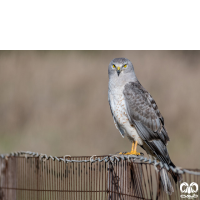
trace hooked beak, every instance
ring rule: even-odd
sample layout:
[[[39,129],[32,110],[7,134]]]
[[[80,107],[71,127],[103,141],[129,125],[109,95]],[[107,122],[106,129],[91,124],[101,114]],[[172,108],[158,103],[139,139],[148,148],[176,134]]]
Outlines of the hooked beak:
[[[121,71],[120,67],[117,67],[117,71],[118,77]]]

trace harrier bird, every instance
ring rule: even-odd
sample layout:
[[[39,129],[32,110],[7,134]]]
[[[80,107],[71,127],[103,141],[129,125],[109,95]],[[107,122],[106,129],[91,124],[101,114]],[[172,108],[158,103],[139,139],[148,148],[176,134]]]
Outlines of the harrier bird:
[[[165,128],[164,123],[164,119],[161,114],[158,108],[156,103],[152,97],[139,82],[135,74],[134,69],[132,64],[129,59],[123,58],[114,58],[110,63],[108,69],[109,78],[108,97],[109,104],[116,128],[118,129],[122,136],[122,137],[127,136],[132,143],[132,148],[130,152],[126,153],[126,155],[141,155],[136,151],[137,145],[138,145],[144,149],[147,153],[149,155],[161,162],[165,163],[169,166],[175,167],[170,158],[166,147],[169,137]],[[166,169],[162,168],[160,171],[161,180],[163,184],[165,192],[172,195],[173,188],[169,179]],[[181,177],[180,175],[175,173],[171,170],[169,172],[172,176],[175,182],[180,181]]]

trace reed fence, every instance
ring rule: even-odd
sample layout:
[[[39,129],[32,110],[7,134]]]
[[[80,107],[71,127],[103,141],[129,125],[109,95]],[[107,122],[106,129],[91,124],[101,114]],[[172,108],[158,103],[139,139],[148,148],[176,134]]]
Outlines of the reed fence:
[[[169,166],[165,164],[154,161],[141,156],[108,155],[106,156],[80,156],[72,157],[67,155],[62,157],[56,157],[30,152],[18,152],[5,155],[0,155],[0,200],[122,200],[143,199],[147,200],[162,199],[166,200],[177,199],[181,199],[180,183],[176,184],[172,181],[174,189],[174,193],[170,196],[165,193],[162,189],[159,174],[155,169],[155,165],[159,165],[169,170]],[[183,182],[191,183],[194,182],[200,185],[200,170],[193,170],[174,168],[170,168],[174,171],[183,175]],[[200,197],[199,191],[195,194]]]

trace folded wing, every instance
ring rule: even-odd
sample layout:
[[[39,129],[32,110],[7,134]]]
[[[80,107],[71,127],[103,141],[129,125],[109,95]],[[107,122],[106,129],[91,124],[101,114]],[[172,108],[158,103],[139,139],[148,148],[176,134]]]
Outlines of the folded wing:
[[[154,153],[159,160],[165,163],[171,164],[166,145],[169,139],[167,132],[164,126],[164,120],[155,102],[149,93],[141,85],[138,80],[137,82],[131,82],[125,85],[123,93],[125,98],[126,109],[127,113],[130,123],[134,125],[139,135],[146,144]]]

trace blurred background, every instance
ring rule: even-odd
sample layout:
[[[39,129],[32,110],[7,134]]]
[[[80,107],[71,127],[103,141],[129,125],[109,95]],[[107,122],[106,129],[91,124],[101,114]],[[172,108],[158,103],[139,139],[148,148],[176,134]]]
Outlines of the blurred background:
[[[8,153],[14,151],[31,151],[59,156],[68,155],[102,155],[113,154],[120,151],[130,151],[131,147],[130,141],[126,138],[122,138],[119,132],[114,125],[107,98],[108,86],[108,74],[107,70],[109,62],[114,58],[119,57],[125,57],[131,60],[135,68],[136,75],[141,83],[151,94],[156,101],[161,112],[164,117],[167,130],[171,140],[168,145],[170,156],[174,163],[178,166],[190,168],[200,168],[200,129],[200,51],[0,51],[0,153]],[[142,148],[137,150],[143,152]]]

